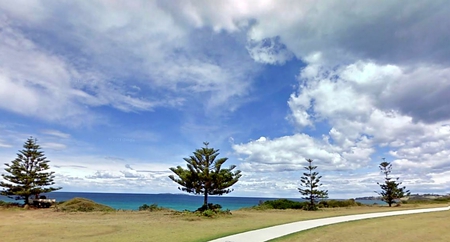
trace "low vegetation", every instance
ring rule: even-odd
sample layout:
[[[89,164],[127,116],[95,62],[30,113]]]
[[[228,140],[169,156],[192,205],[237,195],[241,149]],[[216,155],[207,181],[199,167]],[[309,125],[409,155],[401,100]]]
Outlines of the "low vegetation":
[[[94,211],[103,212],[109,212],[114,211],[116,210],[108,206],[101,204],[99,204],[91,200],[77,197],[64,202],[58,204],[56,207],[58,211],[71,212],[96,212]]]
[[[1,201],[0,199],[0,207],[3,208],[21,207],[22,206],[18,203],[9,202]]]
[[[30,210],[18,209],[0,209],[0,234],[2,234],[2,241],[32,241],[36,242],[45,241],[75,241],[79,242],[88,241],[177,241],[181,242],[206,241],[225,236],[250,230],[297,221],[354,214],[391,211],[418,208],[427,208],[438,205],[407,204],[401,207],[373,206],[355,206],[350,208],[323,208],[316,212],[312,212],[299,209],[294,210],[290,209],[284,210],[278,209],[262,210],[249,209],[233,211],[233,216],[218,216],[213,219],[190,212],[185,213],[165,210],[151,212],[141,211],[85,212],[66,213],[54,212],[54,209],[34,209]],[[434,228],[439,228],[445,232],[448,225],[441,219],[439,224],[433,224]],[[383,231],[384,225],[381,223],[372,230]],[[402,230],[397,230],[398,234],[404,234]],[[409,233],[413,234],[416,232],[413,228]],[[370,241],[366,236],[362,241]],[[428,218],[423,223],[430,222]],[[333,240],[321,240],[325,241],[335,241]],[[448,217],[448,212],[444,212]],[[391,226],[394,230],[396,226]]]
[[[445,204],[450,203],[450,196],[446,196],[444,197],[440,197],[432,199],[411,199],[404,201],[401,202],[404,204]]]
[[[356,201],[353,199],[349,199],[347,200],[326,200],[320,201],[318,207],[321,208],[333,208],[344,207],[363,206],[368,206]]]
[[[140,211],[149,211],[151,212],[164,210],[166,208],[161,207],[154,203],[154,204],[149,205],[145,204],[144,204],[137,209]]]
[[[259,210],[276,209],[297,209],[310,210],[310,203],[306,201],[304,202],[299,202],[286,199],[279,199],[275,200],[271,200],[265,201],[252,208]],[[335,208],[344,207],[363,206],[367,206],[355,201],[353,198],[348,200],[323,200],[316,204],[317,208]]]

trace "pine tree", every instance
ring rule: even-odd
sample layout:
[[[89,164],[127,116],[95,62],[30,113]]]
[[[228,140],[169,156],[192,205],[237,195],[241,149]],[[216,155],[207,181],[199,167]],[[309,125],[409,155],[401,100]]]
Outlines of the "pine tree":
[[[316,204],[318,199],[328,198],[328,190],[319,190],[319,187],[323,185],[319,182],[322,177],[323,176],[319,176],[319,173],[314,171],[317,167],[312,165],[313,159],[306,159],[309,165],[304,168],[308,171],[302,174],[304,175],[301,178],[301,186],[304,188],[298,188],[299,192],[304,196],[303,199],[308,200],[308,206],[304,209],[309,210],[317,210],[317,206]]]
[[[204,142],[205,147],[195,150],[194,155],[184,159],[187,163],[187,169],[184,169],[180,166],[170,168],[171,171],[175,173],[177,177],[170,175],[169,178],[180,185],[179,189],[185,192],[204,195],[204,202],[203,207],[208,206],[208,195],[221,195],[229,193],[233,191],[230,187],[236,183],[242,175],[240,170],[233,172],[236,166],[232,165],[227,170],[221,167],[227,160],[229,158],[224,158],[216,159],[219,154],[218,151],[212,148],[208,148],[209,143]]]
[[[37,194],[46,193],[60,189],[62,188],[48,187],[54,184],[54,172],[48,172],[49,168],[49,162],[42,151],[40,151],[40,147],[36,142],[38,141],[30,136],[23,146],[23,150],[20,149],[16,159],[9,164],[5,163],[6,167],[5,170],[8,174],[2,174],[2,176],[5,181],[0,182],[0,187],[4,187],[0,194],[11,198],[15,198],[16,200],[23,199],[25,204],[28,204],[28,198],[33,195]]]
[[[383,183],[376,183],[381,186],[379,187],[383,190],[380,192],[375,192],[377,193],[381,196],[381,200],[386,202],[391,208],[392,204],[396,203],[396,200],[401,198],[405,196],[409,196],[411,191],[407,190],[405,186],[401,187],[399,186],[403,183],[399,181],[399,177],[398,177],[394,179],[393,178],[389,176],[392,171],[392,164],[388,162],[387,163],[383,157],[383,161],[384,162],[380,163],[379,167],[381,171],[385,176],[385,182]]]

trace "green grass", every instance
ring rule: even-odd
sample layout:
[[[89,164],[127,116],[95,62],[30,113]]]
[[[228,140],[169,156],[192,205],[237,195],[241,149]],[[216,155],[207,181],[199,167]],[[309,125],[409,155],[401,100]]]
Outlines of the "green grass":
[[[64,202],[57,205],[57,209],[58,211],[71,212],[92,212],[96,211],[105,212],[111,212],[116,210],[106,205],[99,204],[91,200],[77,197]]]

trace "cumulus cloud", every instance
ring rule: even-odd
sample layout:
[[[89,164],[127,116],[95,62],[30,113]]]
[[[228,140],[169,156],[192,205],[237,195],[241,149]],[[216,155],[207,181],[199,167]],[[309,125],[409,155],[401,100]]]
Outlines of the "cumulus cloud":
[[[445,6],[445,1],[434,1],[433,3],[417,2],[405,5],[402,1],[381,2],[377,1],[338,1],[323,1],[319,2],[303,1],[286,1],[282,4],[278,1],[268,1],[269,8],[265,9],[255,6],[256,10],[252,12],[257,23],[251,27],[250,39],[258,40],[279,36],[288,49],[295,53],[297,57],[303,58],[315,52],[319,51],[323,53],[328,63],[349,63],[362,59],[374,59],[382,63],[420,63],[424,61],[437,64],[449,63],[449,49],[444,40],[449,38],[450,33],[444,30],[449,22],[450,11]]]
[[[324,137],[322,141],[305,134],[296,134],[291,136],[286,136],[278,138],[272,140],[262,137],[255,141],[250,142],[246,144],[237,144],[232,146],[237,154],[245,156],[239,168],[246,171],[260,171],[264,172],[285,171],[293,171],[302,169],[306,163],[305,159],[312,159],[324,169],[337,170],[351,170],[359,168],[367,164],[368,158],[374,151],[366,137],[356,141],[349,141],[350,144],[334,145],[329,142],[328,137]]]
[[[115,174],[111,172],[107,171],[96,171],[95,174],[86,176],[87,179],[112,179],[119,178],[122,177],[118,174]]]

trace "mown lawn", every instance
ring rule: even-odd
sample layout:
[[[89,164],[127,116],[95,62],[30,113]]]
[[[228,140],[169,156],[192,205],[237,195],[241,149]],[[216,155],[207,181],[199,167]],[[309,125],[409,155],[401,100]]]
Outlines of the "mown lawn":
[[[233,215],[223,216],[216,218],[201,217],[190,214],[176,214],[170,211],[142,212],[123,211],[105,212],[57,212],[52,209],[27,210],[19,209],[0,209],[0,241],[206,241],[223,236],[254,229],[296,221],[318,218],[363,213],[389,211],[404,209],[435,207],[440,205],[409,205],[396,208],[380,207],[359,207],[328,209],[312,212],[297,210],[243,210],[233,211]],[[448,230],[448,225],[441,225],[437,222],[431,225],[438,230],[432,232]],[[382,222],[367,228],[378,230],[382,232],[385,226]],[[353,228],[361,222],[355,222],[335,226]],[[433,217],[429,221],[442,221],[443,218]],[[355,229],[353,233],[365,230],[365,228]],[[298,241],[296,237],[287,239],[295,239],[285,241]],[[404,228],[389,232],[396,233]],[[381,221],[388,221],[393,218],[386,218]],[[448,218],[449,213],[445,212],[445,216]],[[408,217],[405,217],[404,221],[408,221]],[[335,241],[325,239],[321,241]],[[409,233],[415,233],[414,229]],[[368,233],[368,237],[374,236]],[[368,223],[365,220],[362,224]]]

